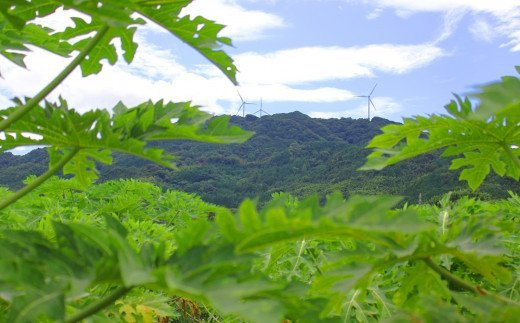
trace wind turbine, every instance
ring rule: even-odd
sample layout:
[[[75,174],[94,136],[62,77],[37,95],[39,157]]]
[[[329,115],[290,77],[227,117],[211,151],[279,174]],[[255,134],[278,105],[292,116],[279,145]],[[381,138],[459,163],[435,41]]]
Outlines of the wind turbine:
[[[370,106],[373,105],[371,106],[375,109],[373,110],[377,110],[372,100],[371,99],[372,94],[374,93],[375,89],[376,88],[378,84],[375,84],[375,85],[370,93],[371,94],[360,96],[355,96],[358,97],[363,98],[367,98],[368,112],[368,121],[370,121]]]
[[[264,110],[263,109],[263,100],[261,97],[260,104],[260,109],[254,113],[252,114],[256,114],[259,113],[260,118],[262,117],[262,113],[266,114],[267,115],[271,115]]]
[[[242,109],[243,115],[243,117],[245,117],[246,111],[246,105],[250,104],[248,105],[255,104],[251,102],[246,102],[243,98],[238,90],[237,89],[238,96],[239,96],[242,103],[241,104],[236,114],[237,116]]]

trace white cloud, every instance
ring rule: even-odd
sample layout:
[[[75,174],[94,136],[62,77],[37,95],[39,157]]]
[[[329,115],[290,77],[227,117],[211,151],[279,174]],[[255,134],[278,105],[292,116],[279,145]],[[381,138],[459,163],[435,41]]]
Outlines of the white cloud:
[[[270,30],[285,27],[286,24],[282,18],[274,14],[258,10],[249,10],[239,5],[236,0],[196,0],[187,7],[182,10],[181,15],[202,16],[218,23],[226,26],[218,35],[226,36],[238,41],[254,40],[265,36],[266,32]],[[59,9],[55,14],[42,18],[35,19],[36,23],[43,24],[55,30],[60,31],[66,28],[74,25],[70,17],[74,16],[82,18],[89,21],[89,16],[73,11]],[[155,32],[163,33],[167,32],[162,28],[146,19],[147,24],[139,28]]]
[[[502,0],[498,1],[482,0],[437,0],[433,1],[415,0],[367,0],[366,2],[374,3],[382,7],[391,7],[415,12],[424,11],[447,11],[464,8],[475,11],[483,11],[491,13],[506,13],[512,9],[519,6],[518,0]]]
[[[248,10],[239,5],[236,0],[196,0],[182,11],[183,14],[200,15],[217,22],[226,25],[226,27],[221,34],[236,40],[253,40],[263,37],[268,30],[284,27],[286,25],[283,19],[276,15],[262,11],[256,10]]]
[[[251,84],[240,86],[239,90],[240,94],[246,102],[253,103],[254,106],[247,106],[247,114],[259,109],[260,101],[262,98],[264,105],[263,109],[270,113],[274,113],[276,111],[270,111],[266,104],[274,102],[294,102],[317,103],[325,103],[342,102],[354,99],[354,94],[346,90],[328,87],[324,87],[308,89],[300,89],[278,84]],[[239,96],[234,91],[234,95],[229,101],[229,105],[225,112],[226,114],[235,114],[241,102]]]
[[[45,146],[24,146],[20,147],[17,147],[7,151],[10,152],[15,155],[24,155],[28,153],[37,148],[42,148]]]
[[[511,40],[507,43],[503,44],[503,46],[511,46],[513,51],[520,51],[520,6],[515,12],[510,14],[513,18],[508,21],[505,21],[497,26],[496,29],[500,34],[508,35]]]
[[[312,83],[362,77],[371,77],[379,73],[402,74],[424,66],[445,55],[444,51],[432,43],[415,45],[402,45],[384,44],[359,47],[304,47],[264,53],[249,52],[236,55],[234,59],[241,72],[238,76],[243,94],[250,100],[259,100],[261,95],[265,102],[344,102],[353,99],[354,94],[347,90],[317,85]],[[200,65],[190,69],[178,63],[177,58],[170,50],[162,49],[148,41],[147,36],[156,29],[145,28],[138,30],[136,37],[140,45],[134,60],[130,66],[120,61],[114,66],[105,66],[101,74],[83,78],[77,69],[48,98],[54,101],[60,94],[69,101],[71,107],[84,111],[95,108],[110,108],[122,99],[127,105],[133,105],[149,99],[181,101],[190,100],[214,113],[234,113],[239,102],[235,87],[214,67],[209,65]],[[70,61],[35,48],[27,59],[28,70],[21,69],[0,58],[4,79],[0,79],[0,103],[2,107],[7,106],[8,99],[14,96],[32,96],[46,84]],[[260,37],[267,28],[284,24],[274,16],[257,11],[246,10],[239,6],[235,0],[198,0],[199,7],[191,7],[192,13],[201,10],[207,10],[201,13],[236,27],[237,36],[241,32]],[[59,30],[71,23],[66,12],[47,22]]]
[[[11,105],[12,103],[9,99],[9,98],[2,95],[0,90],[0,108],[7,107]]]
[[[338,102],[350,100],[354,98],[354,94],[350,91],[329,87],[322,87],[307,89],[300,89],[281,84],[245,84],[240,87],[240,91],[243,96],[248,98],[245,100],[259,100],[261,96],[265,102]]]
[[[401,103],[390,97],[375,97],[373,100],[377,110],[371,109],[371,117],[380,117],[390,119],[397,119],[402,112],[403,111]],[[368,110],[366,101],[353,108],[337,111],[314,111],[308,114],[312,117],[329,119],[327,118],[367,118]]]
[[[145,41],[141,41],[141,45],[138,50],[133,64],[129,66],[123,62],[119,62],[114,66],[105,66],[100,74],[82,78],[79,69],[73,72],[48,98],[55,100],[61,93],[69,102],[70,106],[82,111],[97,108],[109,108],[113,106],[121,99],[128,105],[134,105],[149,99],[158,100],[162,98],[167,100],[182,101],[194,99],[194,103],[208,106],[209,110],[218,113],[224,109],[215,103],[225,95],[231,96],[234,92],[232,84],[223,77],[205,77],[191,72],[175,61],[175,57],[168,51],[159,49]],[[0,97],[7,97],[33,95],[43,87],[69,60],[64,59],[40,50],[36,49],[26,60],[29,70],[23,70],[7,62],[3,68],[4,79],[0,80]]]
[[[309,113],[309,116],[313,118],[330,119],[335,119],[351,117],[348,110],[344,111],[313,111]]]
[[[245,95],[257,101],[261,95],[265,102],[341,102],[351,100],[354,94],[344,89],[316,86],[311,83],[358,77],[370,77],[379,72],[401,74],[423,66],[444,55],[441,49],[432,44],[412,45],[398,45],[385,44],[360,47],[305,47],[263,54],[251,52],[240,54],[234,57],[240,73],[238,77]],[[82,78],[78,69],[73,73],[48,97],[54,101],[61,93],[69,102],[71,107],[84,111],[95,108],[111,108],[122,98],[128,106],[150,99],[157,100],[162,98],[175,101],[191,100],[214,113],[234,112],[239,100],[235,88],[214,66],[200,65],[191,70],[178,63],[175,55],[169,50],[161,49],[147,40],[149,29],[138,30],[136,37],[140,45],[133,62],[130,66],[120,61],[114,66],[105,66],[101,74]],[[69,61],[36,48],[27,58],[28,71],[21,69],[10,63],[1,62],[4,79],[0,79],[0,102],[4,108],[8,98],[34,95]]]
[[[509,42],[502,45],[510,46],[513,51],[520,51],[520,1],[516,0],[442,0],[429,1],[409,0],[363,0],[366,2],[372,4],[378,8],[391,8],[395,9],[397,14],[402,15],[405,13],[408,15],[418,12],[442,12],[447,13],[455,11],[468,11],[474,14],[486,14],[492,16],[495,21],[494,25],[487,25],[492,28],[492,32],[509,38]],[[469,27],[474,29],[475,27]]]
[[[384,10],[380,8],[376,8],[369,14],[368,14],[366,18],[370,20],[375,19],[380,17],[383,11]]]
[[[71,19],[71,17],[79,17],[83,19],[88,22],[90,21],[90,16],[81,13],[76,11],[68,10],[64,10],[60,8],[54,12],[54,13],[43,18],[37,18],[32,22],[43,25],[52,29],[55,31],[62,31],[69,27],[73,27],[74,23]]]
[[[467,11],[463,9],[454,9],[447,12],[444,17],[444,21],[443,28],[440,34],[434,42],[436,44],[437,44],[449,38],[455,31],[459,23],[465,15]]]
[[[307,47],[284,50],[263,54],[252,52],[240,54],[235,57],[238,68],[241,72],[239,80],[246,83],[262,83],[295,84],[373,76],[375,72],[402,74],[426,65],[439,58],[446,55],[442,49],[432,44],[410,45],[381,44],[362,47]]]
[[[473,24],[469,27],[470,32],[472,33],[475,39],[480,40],[487,42],[491,42],[492,41],[494,37],[494,33],[493,28],[486,20],[482,19],[476,19]]]
[[[128,105],[134,105],[149,99],[157,100],[162,99],[176,101],[193,100],[194,104],[202,105],[207,110],[214,113],[230,113],[235,111],[239,99],[234,86],[219,72],[215,72],[216,67],[198,66],[193,71],[178,63],[175,56],[168,50],[161,49],[147,41],[140,31],[136,36],[140,44],[132,66],[120,61],[114,66],[105,66],[100,74],[82,78],[79,69],[73,72],[48,98],[55,101],[60,94],[69,101],[69,105],[81,111],[85,111],[96,108],[111,108],[121,99]],[[31,96],[35,94],[70,61],[39,49],[35,49],[26,59],[28,69],[24,70],[8,62],[4,58],[0,59],[4,78],[0,80],[0,103],[3,108],[9,106],[9,98]],[[296,88],[279,83],[263,84],[256,82],[246,82],[241,87],[244,96],[256,101],[262,96],[265,102],[330,102],[345,101],[353,97],[352,93],[345,90],[326,87]]]

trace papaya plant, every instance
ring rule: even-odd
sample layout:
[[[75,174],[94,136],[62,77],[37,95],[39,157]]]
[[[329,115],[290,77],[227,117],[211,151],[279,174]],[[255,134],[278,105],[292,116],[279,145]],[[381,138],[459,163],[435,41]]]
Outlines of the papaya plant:
[[[507,76],[498,81],[481,87],[472,97],[479,99],[476,109],[468,98],[463,99],[458,96],[445,107],[449,115],[432,115],[428,117],[419,116],[412,118],[405,118],[403,125],[390,125],[383,127],[383,134],[377,136],[366,146],[374,149],[362,170],[378,170],[406,159],[439,149],[444,149],[442,156],[460,156],[451,162],[450,170],[463,168],[459,179],[467,181],[469,186],[474,190],[478,188],[491,170],[500,176],[508,176],[518,181],[520,177],[520,79],[515,76]],[[520,74],[520,66],[517,70]]]
[[[213,118],[187,103],[148,102],[129,108],[120,103],[111,112],[96,110],[81,114],[69,107],[64,99],[51,103],[44,99],[78,66],[85,76],[102,71],[102,59],[113,65],[119,58],[112,41],[119,38],[124,60],[130,64],[138,47],[133,39],[136,30],[149,22],[160,26],[205,56],[235,84],[236,67],[220,46],[231,44],[230,40],[217,34],[224,27],[201,17],[180,16],[189,0],[10,0],[0,3],[0,54],[21,67],[29,44],[63,56],[76,55],[69,65],[34,97],[15,99],[13,106],[0,111],[0,152],[20,146],[46,145],[50,156],[49,170],[39,177],[28,178],[26,187],[15,193],[0,189],[0,319],[11,322],[148,321],[152,319],[175,320],[174,306],[190,307],[191,317],[202,316],[201,307],[211,320],[265,322],[425,321],[511,321],[520,316],[518,270],[520,262],[518,228],[519,196],[494,204],[468,199],[452,202],[448,196],[437,206],[408,206],[396,208],[400,197],[384,196],[342,198],[340,194],[330,195],[323,206],[315,196],[301,201],[280,193],[260,212],[253,201],[245,200],[236,213],[142,183],[119,181],[90,186],[97,177],[96,163],[110,163],[112,151],[132,154],[172,168],[172,156],[147,144],[155,140],[185,139],[224,143],[243,142],[252,134],[228,124],[228,116]],[[368,146],[375,149],[364,168],[377,169],[426,152],[446,147],[444,155],[462,155],[451,163],[453,168],[466,167],[460,176],[476,189],[492,168],[497,174],[519,179],[518,78],[508,77],[479,89],[477,107],[460,98],[446,106],[450,115],[409,118],[401,125],[388,126]],[[74,26],[57,32],[34,22],[55,13],[58,8],[90,18],[73,18]],[[52,177],[60,171],[73,178],[63,179]]]
[[[133,154],[172,168],[171,156],[158,149],[145,147],[150,140],[186,139],[225,143],[245,141],[251,134],[236,127],[228,127],[228,117],[222,116],[207,122],[210,116],[187,103],[146,102],[130,109],[119,103],[113,110],[114,114],[110,115],[106,110],[98,110],[80,114],[69,108],[65,100],[60,98],[60,102],[40,104],[78,65],[84,77],[102,71],[102,59],[113,65],[118,59],[118,53],[112,43],[115,38],[121,41],[122,56],[127,63],[131,63],[138,46],[134,39],[135,31],[147,23],[156,24],[192,47],[211,61],[235,84],[236,69],[232,60],[220,47],[231,44],[229,38],[217,36],[223,26],[201,17],[180,16],[181,10],[192,1],[144,1],[140,0],[122,1],[117,0],[81,1],[12,0],[3,2],[0,6],[0,26],[3,30],[0,40],[0,54],[20,66],[25,67],[23,60],[30,44],[65,57],[78,52],[72,61],[35,96],[25,99],[16,99],[12,108],[1,110],[0,131],[4,137],[0,143],[0,152],[24,145],[44,145],[49,147],[50,161],[49,170],[24,188],[0,202],[1,210],[29,192],[63,168],[63,173],[75,175],[85,186],[97,177],[94,162],[111,163],[111,151]],[[84,18],[72,17],[74,26],[59,32],[33,22],[34,18],[43,18],[55,13],[59,9],[90,17],[89,23]]]
[[[75,179],[68,180],[53,178],[1,214],[8,219],[2,223],[2,291],[3,297],[11,296],[7,319],[25,321],[47,318],[63,319],[61,308],[69,309],[65,320],[72,321],[89,316],[97,319],[124,320],[145,315],[142,311],[154,298],[159,309],[153,315],[159,318],[168,306],[165,295],[171,295],[209,309],[224,321],[229,316],[253,322],[289,320],[294,321],[371,321],[420,318],[427,321],[447,319],[451,321],[482,320],[492,314],[499,322],[518,314],[518,237],[517,233],[518,197],[513,195],[509,201],[491,203],[465,199],[455,203],[446,198],[438,207],[425,205],[391,209],[399,197],[354,197],[346,201],[338,194],[330,196],[327,203],[321,207],[317,197],[299,201],[292,198],[278,197],[262,210],[257,211],[252,201],[245,201],[235,215],[225,209],[197,204],[172,192],[164,192],[150,184],[133,181],[107,182],[80,192]],[[193,209],[188,215],[167,206],[179,204],[182,197],[181,209]],[[16,275],[14,268],[23,268],[27,275]],[[210,212],[215,214],[214,222],[207,220]],[[485,305],[489,312],[481,313],[478,309]],[[116,308],[108,306],[117,299]]]

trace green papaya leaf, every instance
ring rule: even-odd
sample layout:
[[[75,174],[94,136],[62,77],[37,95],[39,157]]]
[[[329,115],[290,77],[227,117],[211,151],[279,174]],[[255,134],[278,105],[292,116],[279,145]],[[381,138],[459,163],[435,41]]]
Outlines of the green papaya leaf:
[[[520,78],[517,76],[504,76],[498,81],[487,84],[479,87],[475,93],[472,93],[472,97],[478,99],[479,101],[473,118],[484,120],[494,116],[501,118],[505,117],[508,121],[513,123],[520,121]],[[520,75],[520,70],[517,65],[516,70]]]
[[[231,39],[218,35],[224,26],[199,16],[193,18],[189,16],[181,16],[181,10],[189,4],[192,0],[164,0],[148,1],[126,0],[108,0],[86,1],[65,0],[61,1],[47,0],[34,0],[29,2],[20,0],[5,0],[0,7],[0,28],[6,31],[14,29],[22,30],[22,34],[13,32],[9,33],[3,32],[0,38],[0,54],[22,66],[20,61],[24,57],[11,51],[18,49],[26,50],[25,45],[34,45],[39,46],[61,55],[70,53],[71,49],[82,50],[92,38],[91,33],[109,29],[81,63],[82,72],[84,76],[99,73],[102,68],[101,60],[106,60],[112,65],[116,63],[118,56],[115,48],[112,44],[113,39],[120,38],[124,58],[129,64],[133,59],[137,46],[133,39],[137,27],[147,23],[141,17],[147,18],[150,22],[158,25],[196,50],[221,70],[233,83],[237,85],[236,76],[237,70],[230,56],[220,49],[224,45],[231,46]],[[83,18],[73,17],[74,26],[55,33],[43,27],[39,28],[26,24],[38,17],[45,17],[55,12],[59,7],[75,11],[90,17],[89,24]],[[71,43],[73,38],[87,35],[78,41]]]
[[[195,140],[220,143],[243,142],[252,134],[235,126],[228,127],[228,117],[218,117],[210,120],[211,116],[186,103],[146,102],[130,109],[119,103],[115,110],[115,114],[111,116],[106,110],[95,110],[81,114],[68,107],[67,102],[62,99],[59,104],[46,103],[46,107],[37,107],[30,113],[13,124],[5,139],[0,141],[0,151],[4,151],[20,146],[44,145],[49,147],[51,166],[55,164],[74,148],[79,150],[63,170],[64,174],[76,175],[80,183],[86,186],[98,178],[95,162],[110,164],[112,160],[111,153],[115,151],[136,155],[172,169],[173,156],[164,153],[162,149],[147,147],[147,142],[152,140],[179,139]],[[17,107],[0,111],[0,116],[8,115]]]
[[[374,148],[362,170],[379,170],[385,167],[413,157],[440,149],[444,149],[443,156],[463,156],[452,161],[450,169],[464,168],[460,175],[460,180],[466,180],[473,191],[479,187],[492,169],[498,176],[507,176],[516,180],[520,178],[520,133],[518,125],[520,118],[520,109],[504,109],[499,116],[482,120],[476,117],[480,108],[473,109],[471,102],[467,99],[463,100],[457,96],[457,101],[453,101],[445,107],[450,115],[433,115],[426,117],[407,118],[402,125],[389,125],[382,128],[383,134],[374,137],[367,147]],[[507,91],[512,91],[515,87],[508,87]],[[481,92],[484,99],[486,92]],[[483,98],[483,104],[488,104]],[[507,104],[501,100],[501,104]]]

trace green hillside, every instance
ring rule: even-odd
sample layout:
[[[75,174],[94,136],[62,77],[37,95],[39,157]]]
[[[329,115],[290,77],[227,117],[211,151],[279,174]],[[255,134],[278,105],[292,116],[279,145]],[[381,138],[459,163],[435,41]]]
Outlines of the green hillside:
[[[475,192],[471,192],[465,183],[458,181],[458,172],[448,170],[450,161],[435,154],[424,155],[378,172],[361,172],[356,170],[362,166],[369,151],[364,147],[372,137],[380,133],[380,128],[391,121],[376,117],[370,123],[365,119],[315,119],[298,112],[260,117],[249,115],[245,118],[233,117],[231,122],[256,133],[251,139],[242,144],[220,145],[190,141],[160,142],[158,146],[179,157],[177,161],[178,169],[174,171],[138,158],[126,155],[116,155],[113,165],[109,166],[100,165],[100,181],[122,178],[137,178],[151,180],[160,186],[199,194],[205,201],[234,208],[246,197],[259,198],[262,205],[275,192],[288,192],[301,197],[317,193],[322,196],[335,191],[340,191],[346,196],[357,194],[393,194],[405,196],[409,202],[418,203],[420,194],[423,202],[435,200],[448,191],[456,191],[454,196],[472,194],[485,199],[504,197],[507,191],[515,188],[514,181],[493,176]],[[48,157],[44,149],[38,149],[24,156],[15,156],[9,153],[0,155],[0,184],[12,188],[22,187],[22,180],[29,175],[39,175],[46,170]]]

